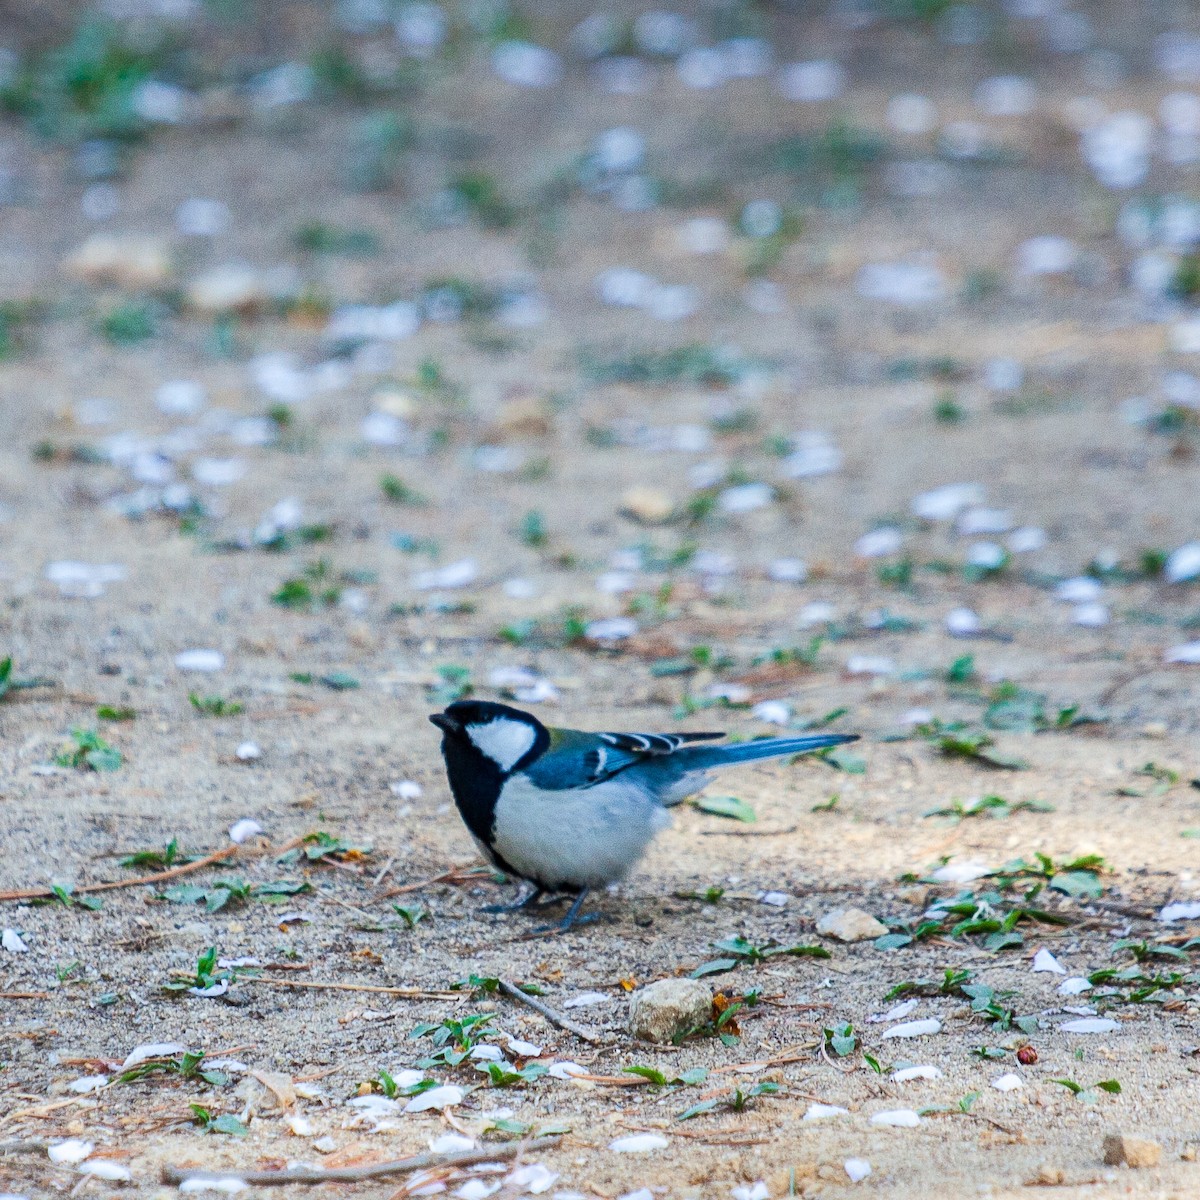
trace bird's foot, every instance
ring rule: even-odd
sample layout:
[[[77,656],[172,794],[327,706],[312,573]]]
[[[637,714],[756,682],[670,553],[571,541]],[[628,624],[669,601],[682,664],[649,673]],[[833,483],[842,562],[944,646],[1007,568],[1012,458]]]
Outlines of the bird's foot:
[[[580,911],[589,889],[583,888],[576,896],[569,910],[560,923],[540,928],[535,932],[539,933],[566,932],[575,925],[593,922],[599,919],[599,914],[591,913],[581,917]]]
[[[519,911],[534,904],[544,893],[543,889],[536,888],[519,899],[507,905],[496,904],[484,906],[480,911],[487,914],[501,914]]]

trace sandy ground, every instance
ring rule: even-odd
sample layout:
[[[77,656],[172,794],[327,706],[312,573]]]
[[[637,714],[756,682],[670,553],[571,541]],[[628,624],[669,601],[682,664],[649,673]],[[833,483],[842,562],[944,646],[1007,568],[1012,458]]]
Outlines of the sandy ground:
[[[804,206],[804,229],[768,276],[782,288],[783,312],[767,317],[746,308],[738,250],[703,258],[679,250],[678,226],[799,185],[764,166],[763,146],[841,116],[881,132],[889,94],[922,89],[947,119],[968,113],[973,83],[1003,69],[981,49],[945,52],[921,24],[848,31],[822,19],[773,14],[779,58],[841,57],[851,85],[835,106],[787,106],[762,79],[695,93],[658,65],[651,97],[603,96],[578,65],[548,94],[510,88],[469,56],[406,104],[423,137],[389,192],[350,193],[337,163],[360,111],[343,102],[301,104],[277,120],[158,132],[134,156],[108,230],[173,240],[180,286],[214,263],[290,264],[335,304],[401,299],[446,274],[495,285],[534,277],[549,315],[534,329],[431,323],[392,349],[392,365],[303,400],[277,445],[244,447],[210,431],[197,455],[243,460],[247,473],[230,487],[197,489],[210,515],[195,534],[161,513],[130,521],[109,503],[136,488],[122,467],[69,458],[123,430],[159,439],[189,421],[154,407],[163,380],[199,380],[212,408],[251,418],[271,407],[247,367],[256,354],[288,350],[309,366],[326,355],[318,326],[265,314],[238,320],[232,358],[211,353],[211,321],[177,312],[139,346],[110,346],[94,327],[119,294],[64,277],[61,260],[91,233],[66,156],[10,121],[3,138],[38,202],[0,209],[0,290],[51,305],[0,372],[0,656],[12,653],[15,678],[55,681],[0,700],[0,885],[16,889],[130,878],[119,857],[170,841],[197,855],[226,849],[232,822],[251,817],[266,833],[184,882],[307,883],[281,907],[255,899],[211,913],[163,900],[163,883],[106,892],[101,908],[9,901],[0,914],[29,952],[0,951],[0,1143],[83,1138],[131,1169],[138,1194],[175,1194],[155,1183],[163,1163],[249,1169],[299,1160],[351,1166],[416,1152],[454,1125],[477,1137],[493,1111],[571,1132],[538,1160],[561,1175],[552,1191],[708,1198],[764,1179],[769,1195],[1015,1195],[1180,1197],[1200,1192],[1196,950],[1144,966],[1185,976],[1147,999],[1057,992],[1064,976],[1030,971],[1044,946],[1073,978],[1133,961],[1118,938],[1184,946],[1190,928],[1154,920],[1161,904],[1196,899],[1198,668],[1163,666],[1164,650],[1195,637],[1196,588],[1129,576],[1107,584],[1108,625],[1085,629],[1050,589],[1110,549],[1124,565],[1197,536],[1197,471],[1187,434],[1161,436],[1121,421],[1118,406],[1175,367],[1164,322],[1125,283],[1131,252],[1113,233],[1119,203],[1082,168],[1062,106],[1083,89],[1080,64],[1019,45],[1041,92],[1033,115],[987,122],[1010,156],[1007,165],[949,165],[937,196],[897,199],[872,165],[855,207]],[[557,687],[542,719],[592,729],[724,728],[747,737],[774,731],[746,706],[678,712],[714,684],[737,684],[811,722],[844,707],[833,727],[863,734],[861,775],[811,761],[738,770],[714,788],[754,807],[753,825],[684,809],[622,888],[591,903],[601,920],[560,937],[530,938],[535,920],[478,911],[511,893],[484,874],[422,884],[477,861],[450,801],[431,726],[446,665],[466,667],[477,695],[500,698],[493,671],[524,666]],[[555,257],[531,267],[525,216],[512,231],[428,230],[419,210],[446,175],[448,130],[477,137],[478,159],[518,201],[610,127],[643,128],[658,172],[723,180],[721,202],[629,214],[577,193],[563,205]],[[894,951],[820,940],[813,925],[828,910],[853,903],[898,929],[937,899],[996,882],[928,883],[941,863],[999,866],[1042,853],[1059,863],[1101,854],[1100,898],[1041,891],[1033,901],[1069,923],[1023,923],[1024,945],[990,953],[980,937],[939,935]],[[422,1057],[414,1025],[493,1011],[495,1028],[608,1079],[634,1064],[715,1071],[704,1084],[668,1088],[552,1078],[497,1090],[469,1065],[431,1071],[442,1082],[476,1086],[457,1108],[356,1125],[346,1099]],[[734,935],[760,945],[825,945],[830,958],[775,956],[708,979],[726,997],[758,990],[733,1045],[700,1035],[675,1048],[637,1044],[626,1031],[627,989],[692,970]],[[998,748],[1029,761],[1019,772],[946,757],[919,735],[893,740],[912,708],[978,728],[983,695],[1003,679],[1104,720],[1043,733],[997,732]],[[916,492],[963,480],[1049,540],[995,578],[969,583],[960,568],[971,540],[907,516]],[[740,386],[596,384],[578,369],[579,350],[664,350],[693,343],[732,344],[773,367]],[[766,508],[646,526],[622,512],[628,488],[643,484],[684,505],[691,466],[714,458],[779,490]],[[906,1020],[938,1017],[942,1031],[913,1041],[883,1038],[891,988],[965,969],[1037,1027],[998,1031],[960,995],[922,995]],[[503,997],[421,998],[284,985],[331,983],[442,991],[473,974],[537,983],[555,1009],[590,991],[605,1001],[569,1012],[600,1039],[586,1044]],[[68,1085],[161,1040],[242,1062],[224,1087],[164,1075],[80,1095]],[[672,325],[598,303],[593,276],[621,264],[700,289],[698,314]],[[930,251],[951,298],[918,308],[893,307],[853,290],[861,266]],[[216,999],[170,994],[161,987],[208,948],[269,964]],[[229,548],[287,496],[330,540],[282,550]],[[786,480],[768,439],[822,429],[846,456],[839,472]],[[270,597],[319,558],[354,592],[349,603],[289,612]],[[1074,239],[1085,265],[1052,280],[1013,274],[1016,245],[1051,232]],[[379,252],[365,259],[297,253],[291,235],[312,219],[375,233]],[[905,530],[912,585],[889,587],[853,542],[889,517]],[[29,1197],[70,1190],[73,1170],[22,1153],[0,1158],[0,1186]],[[44,568],[60,560],[123,564],[127,576],[92,599],[65,599]],[[559,644],[568,606],[593,619],[635,612],[640,632],[616,645]],[[97,729],[124,757],[113,773],[51,766],[75,727]],[[359,425],[385,394],[406,396],[409,441],[394,450],[364,444]],[[823,632],[797,623],[813,601],[834,603],[842,629],[806,664],[755,663]],[[229,232],[187,241],[171,231],[175,206],[194,195],[229,205]],[[339,864],[275,861],[280,848],[318,830],[365,848]],[[1112,1131],[1154,1139],[1162,1164],[1146,1170],[1103,1165],[1101,1142]],[[1170,83],[1136,68],[1103,102],[1152,112]],[[657,451],[631,429],[712,428],[701,453]],[[461,590],[418,591],[415,573],[470,557],[479,577]],[[616,552],[642,545],[644,566],[623,596],[595,590]],[[1023,364],[1026,383],[1015,401],[979,383],[984,363],[1001,355]],[[961,819],[927,814],[988,793],[1039,807]],[[734,561],[719,579],[665,560],[687,543]],[[189,1104],[245,1121],[244,1138],[201,1131]],[[848,1021],[862,1044],[844,1058],[821,1053],[823,1030]],[[979,614],[985,637],[950,638],[943,617],[964,604]],[[218,649],[225,665],[211,676],[177,670],[176,653]],[[905,378],[898,361],[952,357],[951,379]],[[504,473],[477,470],[479,446],[507,447],[527,464]],[[1118,1023],[1101,1035],[1060,1030],[1087,1003]],[[891,134],[889,160],[928,159],[933,138]],[[613,1139],[649,1129],[668,1143],[645,1155],[610,1152]],[[955,298],[973,271],[996,270],[998,291],[977,303]],[[419,507],[388,503],[378,484],[389,471],[427,499]],[[728,664],[662,675],[661,661],[700,649]],[[249,1071],[311,1085],[288,1108]],[[532,617],[554,636],[514,646],[497,632]],[[1190,169],[1155,169],[1148,195],[1188,189]],[[806,560],[806,582],[773,582],[767,568],[781,556]],[[112,401],[108,425],[82,425],[76,404],[96,395]],[[230,717],[198,714],[189,691],[242,704]],[[916,1128],[883,1128],[870,1117],[897,1108],[924,1112]],[[433,359],[462,398],[414,383]],[[959,424],[937,423],[933,406],[948,392],[965,412]],[[889,674],[852,674],[850,658],[890,658]],[[953,660],[974,654],[974,682],[946,682]],[[532,510],[545,519],[542,545],[516,536]],[[814,1101],[849,1110],[823,1123],[801,1120]],[[399,550],[396,535],[438,542],[431,556]],[[556,45],[571,22],[557,11],[539,19]],[[894,1081],[903,1065],[936,1066],[938,1078]],[[732,1089],[778,1084],[733,1112]],[[99,720],[99,705],[134,709],[133,721]],[[677,1114],[706,1097],[723,1103],[685,1122]],[[868,1160],[871,1176],[852,1185],[846,1160]],[[340,671],[359,686],[337,691],[319,681]],[[411,931],[391,904],[425,910]],[[375,1182],[346,1193],[385,1196],[397,1185]],[[534,595],[515,599],[503,582],[530,580]]]

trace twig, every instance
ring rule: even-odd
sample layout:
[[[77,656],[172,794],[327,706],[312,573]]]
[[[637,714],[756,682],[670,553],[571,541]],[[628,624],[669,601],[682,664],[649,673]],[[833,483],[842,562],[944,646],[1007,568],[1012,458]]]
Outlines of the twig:
[[[798,828],[797,824],[786,828],[759,830],[751,830],[731,828],[727,829],[713,829],[701,830],[701,836],[767,837],[784,835],[794,833]]]
[[[552,1008],[523,991],[510,981],[500,978],[498,982],[499,989],[507,996],[532,1009],[553,1025],[570,1033],[584,1041],[593,1044],[601,1040],[599,1036],[565,1017]]]
[[[385,1176],[439,1168],[464,1166],[513,1158],[527,1151],[539,1151],[553,1148],[561,1142],[561,1136],[548,1136],[531,1140],[445,1153],[426,1152],[403,1159],[351,1168],[302,1168],[279,1171],[211,1172],[168,1165],[163,1168],[161,1178],[165,1184],[176,1186],[192,1181],[238,1180],[249,1186],[276,1186],[296,1184],[320,1184],[332,1182],[358,1182]]]
[[[43,1141],[31,1140],[12,1140],[0,1142],[0,1155],[28,1154],[45,1153],[51,1143]]]
[[[9,991],[5,992],[0,992],[0,1000],[47,1000],[50,998],[49,993],[43,992],[30,992]]]
[[[115,881],[86,885],[75,888],[73,894],[91,893],[161,882],[208,866],[230,858],[237,854],[239,847],[234,845],[191,862],[156,873]],[[0,901],[11,901],[54,897],[55,893],[51,888],[43,888],[0,892]]]
[[[388,858],[382,869],[380,870],[372,881],[372,887],[378,887],[382,880],[390,871],[395,861],[395,855]]]
[[[377,902],[394,896],[421,890],[430,886],[441,883],[454,884],[467,882],[472,879],[488,877],[492,873],[488,870],[477,867],[455,867],[443,872],[436,876],[423,880],[399,886],[378,894],[373,899]]]
[[[265,984],[269,986],[291,988],[301,988],[379,993],[411,999],[462,999],[462,993],[447,991],[433,991],[421,989],[335,982],[310,981],[275,979],[260,977],[243,977],[240,982]]]

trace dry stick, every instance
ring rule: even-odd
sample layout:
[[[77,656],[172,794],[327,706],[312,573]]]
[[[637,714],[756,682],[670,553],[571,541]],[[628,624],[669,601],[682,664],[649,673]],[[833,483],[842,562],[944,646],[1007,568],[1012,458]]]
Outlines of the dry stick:
[[[0,1000],[47,1000],[51,997],[45,992],[32,992],[11,991],[7,992],[0,992]]]
[[[387,994],[412,999],[423,999],[458,1000],[463,998],[462,992],[434,991],[420,989],[334,982],[288,980],[259,977],[243,977],[239,982],[267,984],[269,986],[289,988],[306,988],[322,990],[339,990]]]
[[[191,1180],[237,1179],[250,1186],[278,1186],[294,1184],[321,1184],[331,1182],[358,1182],[385,1176],[439,1168],[464,1166],[513,1158],[527,1151],[538,1151],[553,1148],[561,1142],[561,1136],[547,1136],[520,1143],[512,1143],[444,1153],[421,1153],[404,1159],[352,1168],[305,1168],[279,1171],[211,1172],[174,1166],[164,1166],[161,1177],[165,1184],[177,1186]]]
[[[81,886],[74,889],[74,894],[91,893],[161,882],[205,867],[232,857],[238,852],[238,846],[234,845],[208,855],[200,859],[164,871],[123,880]],[[53,897],[56,893],[48,888],[0,892],[0,901],[10,901]]]
[[[540,1015],[553,1025],[570,1033],[584,1041],[593,1044],[602,1040],[599,1036],[565,1017],[552,1008],[523,991],[510,981],[502,978],[498,980],[499,989],[507,996],[527,1006]]]
[[[0,1141],[0,1156],[14,1154],[45,1153],[51,1143],[43,1141],[27,1140]]]
[[[396,887],[381,893],[374,897],[374,901],[380,901],[398,895],[418,891],[430,886],[440,883],[454,883],[465,882],[470,878],[482,878],[485,872],[477,872],[478,868],[464,867],[462,868],[451,868],[434,877]]]

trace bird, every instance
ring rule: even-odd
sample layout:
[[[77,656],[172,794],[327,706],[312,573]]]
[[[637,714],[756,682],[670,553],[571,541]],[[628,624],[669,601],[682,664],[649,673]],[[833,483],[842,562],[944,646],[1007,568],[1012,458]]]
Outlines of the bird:
[[[533,886],[513,904],[489,906],[487,912],[513,912],[535,903],[545,895],[575,897],[558,929],[564,931],[574,924],[589,891],[623,879],[643,855],[655,835],[672,822],[668,810],[702,789],[711,779],[713,771],[738,764],[825,749],[857,740],[857,736],[833,733],[771,738],[723,745],[706,744],[726,736],[721,732],[631,733],[593,732],[549,727],[528,712],[496,702],[465,698],[428,717],[443,733],[441,748],[454,801],[468,830],[485,858],[507,875]]]

